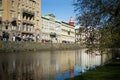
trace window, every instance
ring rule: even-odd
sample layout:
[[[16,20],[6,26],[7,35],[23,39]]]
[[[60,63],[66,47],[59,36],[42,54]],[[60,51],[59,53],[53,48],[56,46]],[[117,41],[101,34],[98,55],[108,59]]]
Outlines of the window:
[[[14,18],[14,12],[11,12],[11,17]]]
[[[2,17],[2,11],[0,11],[0,17]]]
[[[14,0],[12,0],[11,3],[12,6],[14,6]]]
[[[12,30],[16,30],[16,27],[14,26],[12,26]]]
[[[32,2],[32,6],[34,6],[34,2]]]
[[[0,31],[2,29],[2,25],[0,23]]]
[[[5,26],[6,31],[8,28],[8,26]]]
[[[26,3],[28,3],[28,0],[26,0]]]
[[[20,20],[20,13],[18,13],[18,20]]]
[[[18,3],[18,9],[20,9],[20,3]]]
[[[24,25],[22,25],[22,29],[24,32]]]
[[[27,32],[29,27],[29,26],[27,24],[26,29]]]
[[[34,30],[33,26],[31,26],[31,30],[29,31],[33,32],[33,28]]]
[[[36,20],[36,25],[39,25],[39,20]]]
[[[20,24],[18,27],[18,31],[20,31]]]
[[[37,10],[36,15],[39,16],[39,11],[38,12]]]
[[[68,35],[70,35],[70,31],[68,31]]]
[[[0,0],[0,7],[2,4],[2,0]]]
[[[0,21],[0,31],[2,28],[2,21]]]
[[[12,26],[12,30],[14,30],[14,26]]]
[[[23,25],[23,31],[26,31],[26,25]]]

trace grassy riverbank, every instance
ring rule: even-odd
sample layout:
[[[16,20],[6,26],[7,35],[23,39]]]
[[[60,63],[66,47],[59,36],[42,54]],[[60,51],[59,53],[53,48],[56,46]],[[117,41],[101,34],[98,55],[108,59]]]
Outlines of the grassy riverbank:
[[[116,60],[118,61],[114,61],[108,64],[103,66],[97,67],[97,69],[93,71],[89,71],[79,76],[78,76],[68,79],[65,80],[120,80],[120,60]]]

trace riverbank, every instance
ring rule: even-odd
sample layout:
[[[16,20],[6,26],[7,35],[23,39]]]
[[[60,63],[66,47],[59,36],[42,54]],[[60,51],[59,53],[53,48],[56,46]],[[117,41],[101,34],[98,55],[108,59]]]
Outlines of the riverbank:
[[[118,60],[116,60],[110,63],[103,66],[100,66],[96,68],[96,70],[91,71],[87,71],[87,72],[83,74],[72,78],[66,79],[67,80],[120,80],[120,59]]]
[[[19,52],[34,51],[38,51],[53,50],[71,50],[80,49],[81,47],[82,46],[78,44],[74,44],[60,43],[51,43],[53,44],[49,43],[44,43],[30,42],[15,42],[3,41],[5,42],[0,41],[0,52]]]

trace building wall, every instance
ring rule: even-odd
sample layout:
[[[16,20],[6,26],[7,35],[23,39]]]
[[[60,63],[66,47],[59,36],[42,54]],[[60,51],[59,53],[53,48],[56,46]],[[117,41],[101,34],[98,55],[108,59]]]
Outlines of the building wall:
[[[61,36],[61,31],[62,33],[61,29],[62,25],[60,21],[56,21],[56,25],[55,30],[57,37],[57,41],[58,43],[62,43]]]
[[[72,26],[67,23],[57,20],[56,19],[54,15],[52,13],[52,17],[51,14],[43,16],[42,17],[42,40],[45,40],[49,41],[47,42],[51,41],[50,33],[55,33],[56,35],[56,37],[54,38],[52,38],[52,42],[55,43],[74,43],[75,41],[75,31],[74,26]],[[46,41],[42,41],[44,42]]]
[[[47,39],[45,40],[50,40],[50,35],[49,37],[50,30],[49,29],[51,28],[48,27],[49,23],[50,22],[46,19],[42,19],[42,40],[44,42],[43,40]]]
[[[61,33],[61,39],[63,43],[74,43],[75,41],[75,31],[74,26],[69,25],[68,23],[62,22]]]
[[[1,14],[0,19],[1,22],[0,27],[1,25],[0,32],[1,36],[3,31],[4,31],[8,32],[11,36],[12,38],[13,34],[17,36],[19,34],[20,34],[22,38],[23,35],[28,36],[29,34],[29,36],[33,35],[31,36],[38,36],[36,35],[40,34],[41,24],[41,7],[40,9],[41,4],[41,0],[2,0],[2,2],[0,8],[0,14],[1,12],[0,16]]]
[[[78,43],[83,43],[85,38],[85,33],[80,33],[80,28],[76,28],[78,29],[75,29],[75,42]]]
[[[55,16],[52,14],[47,14],[49,15],[42,16],[42,42],[51,42],[51,41],[54,43],[60,43],[61,41],[60,35],[61,36],[60,34],[61,22],[56,20]],[[54,38],[52,38],[52,41],[50,36],[51,33],[55,33],[56,35],[56,37]]]
[[[0,40],[0,53],[4,52],[2,53],[7,52],[19,52],[34,51],[39,51],[46,50],[44,51],[49,50],[73,50],[71,49],[75,50],[73,49],[78,49],[83,46],[80,45],[72,44],[67,44],[63,43],[59,44],[61,43],[52,43],[54,44],[48,43],[44,43],[30,42],[32,43],[28,42],[21,42],[23,41],[19,42],[6,41],[2,41],[2,43]]]

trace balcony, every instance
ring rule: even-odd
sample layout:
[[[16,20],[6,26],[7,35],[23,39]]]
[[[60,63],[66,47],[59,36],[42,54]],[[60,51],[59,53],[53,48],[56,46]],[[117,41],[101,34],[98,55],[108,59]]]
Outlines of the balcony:
[[[23,25],[22,30],[22,32],[26,34],[33,34],[34,32],[34,27],[32,26],[35,26],[31,24],[27,24],[23,23],[22,27]]]

